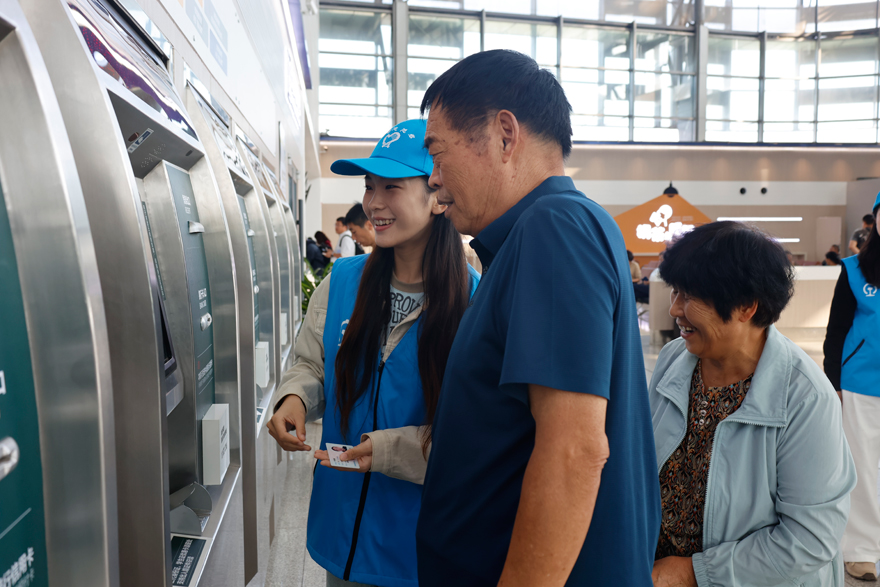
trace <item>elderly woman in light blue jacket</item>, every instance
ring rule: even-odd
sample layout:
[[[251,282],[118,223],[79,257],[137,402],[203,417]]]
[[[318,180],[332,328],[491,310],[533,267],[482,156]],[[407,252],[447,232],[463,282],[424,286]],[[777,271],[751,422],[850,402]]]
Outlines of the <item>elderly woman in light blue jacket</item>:
[[[649,387],[661,489],[662,519],[653,576],[655,586],[714,587],[779,586],[836,587],[844,585],[840,544],[850,508],[849,495],[857,481],[853,462],[842,428],[840,402],[819,366],[773,326],[793,294],[793,274],[783,249],[763,233],[735,222],[703,224],[670,246],[658,271],[672,289],[672,313],[682,336],[662,349]]]

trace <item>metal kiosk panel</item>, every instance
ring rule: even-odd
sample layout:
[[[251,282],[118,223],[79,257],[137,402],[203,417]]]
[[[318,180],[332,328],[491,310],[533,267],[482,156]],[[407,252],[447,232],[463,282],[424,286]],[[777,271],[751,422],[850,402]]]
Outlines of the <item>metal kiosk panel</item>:
[[[254,242],[257,246],[257,259],[261,293],[268,288],[272,295],[272,303],[265,308],[260,304],[261,341],[265,341],[271,336],[271,390],[265,393],[270,397],[283,371],[281,358],[282,354],[280,331],[281,293],[280,267],[274,227],[264,192],[271,189],[262,164],[242,138],[237,137],[238,150],[255,190],[245,200],[250,226],[255,233]],[[260,266],[261,259],[271,260],[267,267]]]
[[[47,64],[76,160],[97,252],[97,264],[105,301],[113,376],[121,583],[127,587],[170,586],[173,572],[171,529],[185,505],[197,519],[212,510],[208,524],[202,528],[201,547],[188,550],[191,556],[201,553],[190,566],[191,585],[197,585],[209,561],[228,565],[225,580],[211,585],[242,585],[244,567],[226,553],[220,562],[209,556],[215,543],[229,542],[221,522],[240,500],[238,423],[237,324],[231,252],[224,214],[200,144],[170,80],[163,55],[133,19],[115,5],[97,0],[29,0],[25,10]],[[198,279],[209,283],[190,292],[190,266],[183,281],[168,266],[170,241],[149,236],[137,184],[157,167],[190,177],[191,193],[185,194],[198,209],[205,258]],[[228,468],[222,483],[206,491],[185,483],[202,477],[197,447],[200,435],[197,398],[210,396],[210,370],[196,356],[196,334],[178,340],[182,333],[180,305],[191,305],[190,293],[199,303],[210,299],[213,340],[215,401],[228,404]],[[149,188],[144,190],[150,206],[162,207]],[[168,227],[154,217],[153,229]],[[191,331],[197,322],[188,319],[186,325]],[[184,299],[180,293],[181,284],[188,289]],[[156,265],[168,274],[155,273]],[[173,391],[182,384],[183,394]]]
[[[17,0],[0,0],[0,128],[7,130],[0,137],[0,382],[0,582],[12,585],[88,585],[114,587],[119,585],[118,559],[115,549],[117,534],[114,446],[102,441],[113,436],[110,354],[94,249],[85,210],[82,191],[60,111],[40,52]]]
[[[263,397],[262,388],[255,383],[255,367],[262,368],[261,380],[268,381],[269,375],[268,365],[255,366],[256,346],[260,341],[260,307],[272,307],[272,287],[260,288],[257,258],[256,231],[252,228],[247,209],[247,200],[257,197],[237,150],[230,130],[206,99],[190,83],[186,93],[186,103],[195,127],[202,139],[225,207],[235,262],[239,305],[238,310],[240,326],[239,349],[241,391],[241,412],[255,417],[242,417],[242,492],[244,513],[243,526],[246,583],[256,578],[254,584],[262,584],[267,567],[269,546],[269,527],[260,521],[268,518],[273,496],[264,482],[258,485],[258,479],[269,479],[269,473],[261,470],[258,478],[258,450],[257,443],[259,422],[268,409],[269,395]],[[262,259],[262,265],[268,265],[271,259]],[[274,469],[270,461],[269,468]]]

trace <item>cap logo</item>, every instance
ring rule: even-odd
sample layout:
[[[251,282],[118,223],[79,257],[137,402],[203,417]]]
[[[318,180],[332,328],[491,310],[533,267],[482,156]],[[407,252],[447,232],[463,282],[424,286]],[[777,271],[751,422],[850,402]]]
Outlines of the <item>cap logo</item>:
[[[382,147],[385,148],[390,148],[391,144],[400,139],[401,136],[399,132],[394,132],[387,135],[383,138]]]

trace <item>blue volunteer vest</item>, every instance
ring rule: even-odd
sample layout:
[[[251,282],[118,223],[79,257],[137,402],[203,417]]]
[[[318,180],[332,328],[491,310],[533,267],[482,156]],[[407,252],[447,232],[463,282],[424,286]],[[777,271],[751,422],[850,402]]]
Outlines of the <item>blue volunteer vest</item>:
[[[415,541],[415,530],[421,502],[422,486],[380,474],[363,474],[317,466],[315,472],[308,518],[307,549],[314,560],[337,577],[356,582],[391,587],[418,587]],[[418,334],[422,321],[420,316],[390,355],[381,370],[374,371],[369,392],[362,396],[350,413],[348,433],[343,438],[336,402],[335,364],[337,353],[354,307],[362,272],[369,255],[338,259],[333,267],[323,341],[325,358],[324,391],[326,401],[321,449],[327,442],[359,445],[361,434],[374,430],[423,425],[425,418],[425,407],[418,366]],[[479,279],[475,271],[469,267],[472,296]],[[372,400],[378,389],[378,403]]]
[[[856,299],[857,305],[853,323],[844,343],[841,367],[841,388],[851,392],[871,396],[880,397],[880,325],[880,290],[875,286],[868,283],[859,267],[857,256],[852,256],[843,260],[848,276],[849,284]]]

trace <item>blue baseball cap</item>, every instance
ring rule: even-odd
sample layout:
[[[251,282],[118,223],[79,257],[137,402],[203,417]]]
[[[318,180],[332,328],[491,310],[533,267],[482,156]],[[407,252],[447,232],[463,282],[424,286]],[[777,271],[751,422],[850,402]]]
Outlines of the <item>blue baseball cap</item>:
[[[411,119],[394,126],[377,144],[369,158],[336,160],[331,166],[331,171],[340,175],[353,176],[369,174],[386,178],[402,178],[422,176],[430,176],[433,169],[433,161],[424,145],[427,121],[419,119]]]

